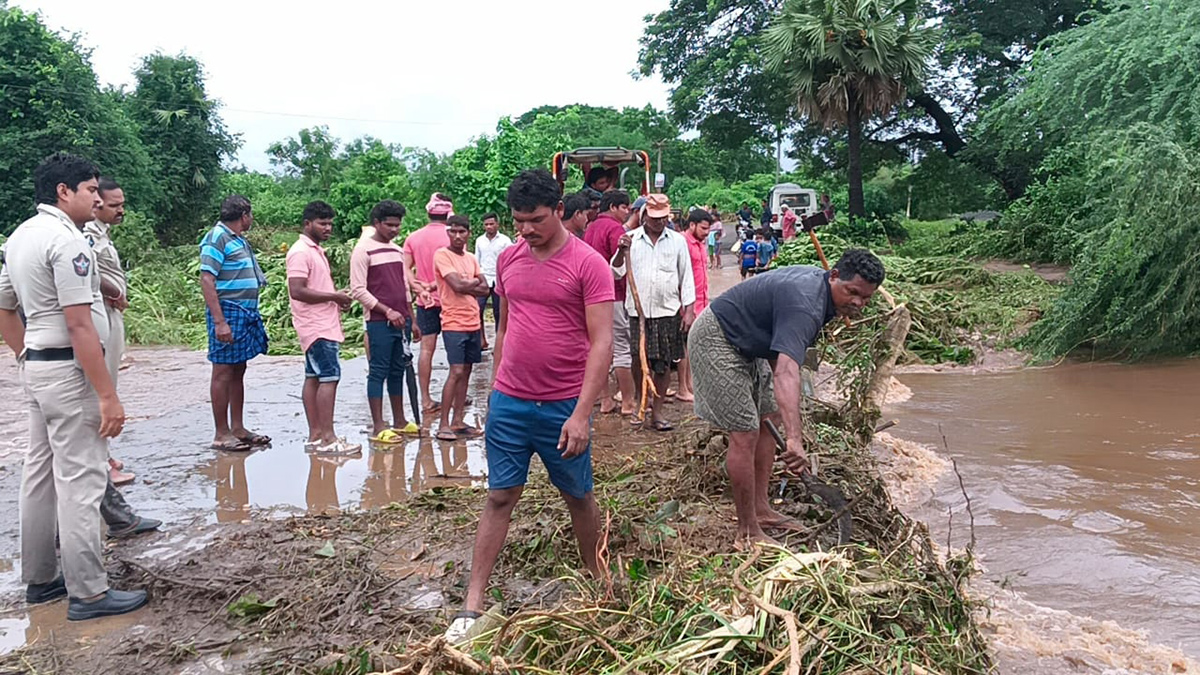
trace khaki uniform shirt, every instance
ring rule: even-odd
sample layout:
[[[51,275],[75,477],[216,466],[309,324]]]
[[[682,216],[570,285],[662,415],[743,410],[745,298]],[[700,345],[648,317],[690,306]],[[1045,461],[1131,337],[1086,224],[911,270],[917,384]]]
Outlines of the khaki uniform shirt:
[[[84,226],[83,234],[94,250],[99,271],[102,281],[107,281],[117,287],[122,295],[126,295],[126,279],[117,250],[110,237],[110,225],[94,219]]]
[[[16,311],[20,306],[26,317],[25,341],[27,349],[44,349],[70,347],[71,342],[62,307],[90,304],[94,323],[102,345],[107,342],[109,323],[100,290],[100,278],[94,252],[81,231],[64,212],[53,206],[42,204],[37,207],[38,213],[18,227],[5,244],[5,261],[0,273],[0,309]]]

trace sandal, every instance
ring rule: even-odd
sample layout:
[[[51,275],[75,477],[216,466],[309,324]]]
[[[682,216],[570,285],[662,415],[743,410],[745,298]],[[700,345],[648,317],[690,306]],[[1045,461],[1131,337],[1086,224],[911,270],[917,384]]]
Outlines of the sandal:
[[[460,438],[476,438],[482,436],[484,432],[480,429],[475,427],[468,426],[451,430]]]
[[[251,432],[246,436],[238,437],[239,440],[252,446],[264,446],[270,444],[271,438],[268,436]]]
[[[403,437],[393,429],[384,429],[374,436],[369,438],[369,442],[380,444],[391,444],[403,442]]]
[[[669,422],[665,420],[654,421],[653,424],[654,431],[665,432],[673,430],[673,425]]]
[[[438,440],[445,441],[458,441],[458,436],[453,429],[442,429],[437,432],[436,437]]]
[[[484,615],[480,612],[463,610],[455,614],[450,625],[444,634],[444,638],[447,643],[453,645],[459,644],[465,640],[474,624]]]
[[[213,442],[210,446],[211,449],[228,452],[244,452],[252,450],[252,445],[244,440],[240,439],[226,440],[228,441]]]
[[[416,435],[420,435],[421,431],[420,427],[414,422],[409,421],[404,427],[398,429],[393,427],[391,431],[401,434]]]

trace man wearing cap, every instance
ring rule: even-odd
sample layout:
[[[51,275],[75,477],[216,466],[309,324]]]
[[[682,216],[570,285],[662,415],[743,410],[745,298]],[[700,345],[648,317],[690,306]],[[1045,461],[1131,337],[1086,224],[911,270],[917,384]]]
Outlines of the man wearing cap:
[[[437,250],[448,247],[450,243],[446,221],[453,212],[452,202],[440,193],[434,193],[426,207],[430,222],[406,238],[403,247],[408,283],[417,303],[415,322],[420,341],[420,354],[418,362],[418,375],[424,412],[435,413],[440,412],[440,406],[430,394],[430,385],[433,356],[441,330],[441,307],[436,280],[434,257]]]
[[[623,279],[631,273],[638,298],[632,292],[627,295],[625,307],[630,317],[630,342],[633,349],[641,349],[640,323],[637,305],[639,300],[645,322],[644,353],[657,394],[652,397],[652,425],[656,431],[669,431],[673,427],[665,418],[663,399],[669,380],[670,368],[684,356],[684,335],[694,320],[695,287],[690,254],[683,235],[666,227],[671,211],[669,200],[665,194],[652,194],[647,196],[640,227],[622,236],[616,253],[610,261],[616,279]],[[642,379],[640,358],[632,358],[635,386],[640,387]]]
[[[629,341],[629,316],[625,309],[626,282],[618,278],[615,282],[615,300],[613,304],[613,352],[612,367],[621,397],[621,414],[630,415],[636,411],[635,389],[631,367],[631,353]],[[586,228],[583,239],[607,261],[611,261],[617,252],[621,238],[626,232],[625,223],[630,217],[629,195],[623,191],[614,190],[605,194],[601,201],[601,214]],[[614,407],[607,378],[605,392],[601,399],[601,413],[611,413]]]

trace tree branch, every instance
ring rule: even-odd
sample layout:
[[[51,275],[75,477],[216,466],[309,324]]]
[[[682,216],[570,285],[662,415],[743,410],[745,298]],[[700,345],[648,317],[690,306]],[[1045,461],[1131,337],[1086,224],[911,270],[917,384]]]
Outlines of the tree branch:
[[[935,134],[926,134],[917,138],[933,137],[928,140],[935,140],[941,143],[947,155],[953,158],[967,145],[959,133],[953,117],[945,110],[937,99],[926,93],[910,94],[910,100],[925,111],[937,125],[939,131]]]

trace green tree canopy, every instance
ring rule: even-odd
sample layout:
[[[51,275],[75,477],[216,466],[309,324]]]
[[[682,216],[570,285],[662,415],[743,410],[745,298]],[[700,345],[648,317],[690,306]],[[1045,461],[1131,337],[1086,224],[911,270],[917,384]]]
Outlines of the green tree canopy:
[[[905,99],[907,88],[921,84],[934,44],[933,32],[925,25],[918,0],[789,0],[764,36],[768,67],[789,83],[795,93],[798,113],[826,127],[841,126],[847,129],[849,212],[852,217],[866,215],[863,197],[861,156],[863,121],[888,113]]]
[[[135,73],[136,87],[128,102],[131,115],[137,121],[143,141],[152,151],[160,164],[159,174],[164,194],[164,205],[157,215],[156,231],[160,238],[173,243],[190,242],[207,223],[204,214],[218,197],[214,191],[222,172],[222,162],[236,151],[239,141],[227,132],[218,114],[218,102],[207,98],[202,67],[196,59],[185,55],[173,56],[157,53],[144,58]]]

